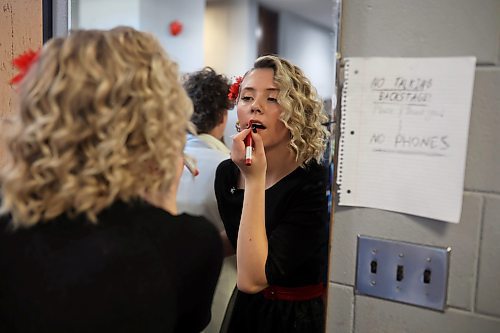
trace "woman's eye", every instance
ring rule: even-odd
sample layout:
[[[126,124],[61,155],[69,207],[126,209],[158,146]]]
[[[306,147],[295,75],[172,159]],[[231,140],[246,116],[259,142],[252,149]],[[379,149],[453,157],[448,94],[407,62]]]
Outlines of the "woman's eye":
[[[279,102],[277,100],[277,98],[269,97],[268,97],[268,101],[275,103]]]
[[[249,101],[253,98],[250,96],[243,96],[241,99],[244,101]]]

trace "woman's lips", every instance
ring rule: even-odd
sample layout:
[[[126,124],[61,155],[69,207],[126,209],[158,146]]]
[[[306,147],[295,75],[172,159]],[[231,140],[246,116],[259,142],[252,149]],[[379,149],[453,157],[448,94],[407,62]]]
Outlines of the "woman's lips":
[[[258,129],[263,129],[267,128],[261,123],[253,120],[250,120],[247,128],[251,128],[254,132]]]

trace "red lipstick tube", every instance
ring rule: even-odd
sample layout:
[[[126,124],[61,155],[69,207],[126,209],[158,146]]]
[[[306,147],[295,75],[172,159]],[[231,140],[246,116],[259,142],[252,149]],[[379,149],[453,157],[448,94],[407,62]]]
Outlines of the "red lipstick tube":
[[[253,142],[251,131],[245,138],[245,163],[248,167],[249,166],[252,164],[252,154],[253,146],[252,148]]]

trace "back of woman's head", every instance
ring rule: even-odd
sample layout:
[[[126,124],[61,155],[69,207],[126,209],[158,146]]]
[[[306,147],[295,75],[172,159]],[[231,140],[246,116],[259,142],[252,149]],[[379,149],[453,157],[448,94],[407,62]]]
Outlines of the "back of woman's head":
[[[201,70],[187,75],[183,85],[192,101],[194,108],[194,112],[192,116],[191,121],[196,125],[198,133],[209,133],[215,127],[223,121],[225,111],[233,107],[232,103],[228,97],[228,93],[230,86],[230,82],[224,75],[216,73],[211,67],[206,67]]]
[[[310,81],[299,67],[280,57],[272,55],[258,57],[254,63],[253,69],[258,69],[269,68],[274,70],[274,80],[279,87],[278,102],[282,107],[283,111],[280,118],[290,131],[291,135],[290,147],[296,153],[297,159],[301,161],[305,164],[312,160],[321,161],[324,153],[329,135],[326,126],[323,125],[328,119],[323,109],[323,103],[317,93]]]
[[[95,222],[97,213],[119,199],[126,201],[145,193],[169,189],[174,177],[177,160],[184,144],[186,130],[193,107],[179,82],[177,65],[170,60],[160,45],[151,35],[124,26],[109,31],[85,30],[72,32],[68,37],[52,39],[42,48],[40,56],[20,85],[21,107],[13,129],[6,136],[8,163],[0,172],[3,199],[2,211],[11,213],[15,226],[28,226],[66,214],[70,216],[83,213]],[[151,173],[148,167],[156,172]]]

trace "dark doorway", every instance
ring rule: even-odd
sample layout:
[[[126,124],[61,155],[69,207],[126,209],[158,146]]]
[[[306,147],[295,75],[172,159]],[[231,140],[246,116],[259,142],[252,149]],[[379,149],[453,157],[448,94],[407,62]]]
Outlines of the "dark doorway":
[[[43,43],[44,43],[53,37],[53,1],[51,0],[43,0],[42,5],[43,28]]]
[[[260,31],[257,37],[258,39],[258,56],[269,54],[278,54],[278,38],[279,20],[279,16],[277,12],[267,8],[259,5],[258,8],[258,17],[259,27]]]

